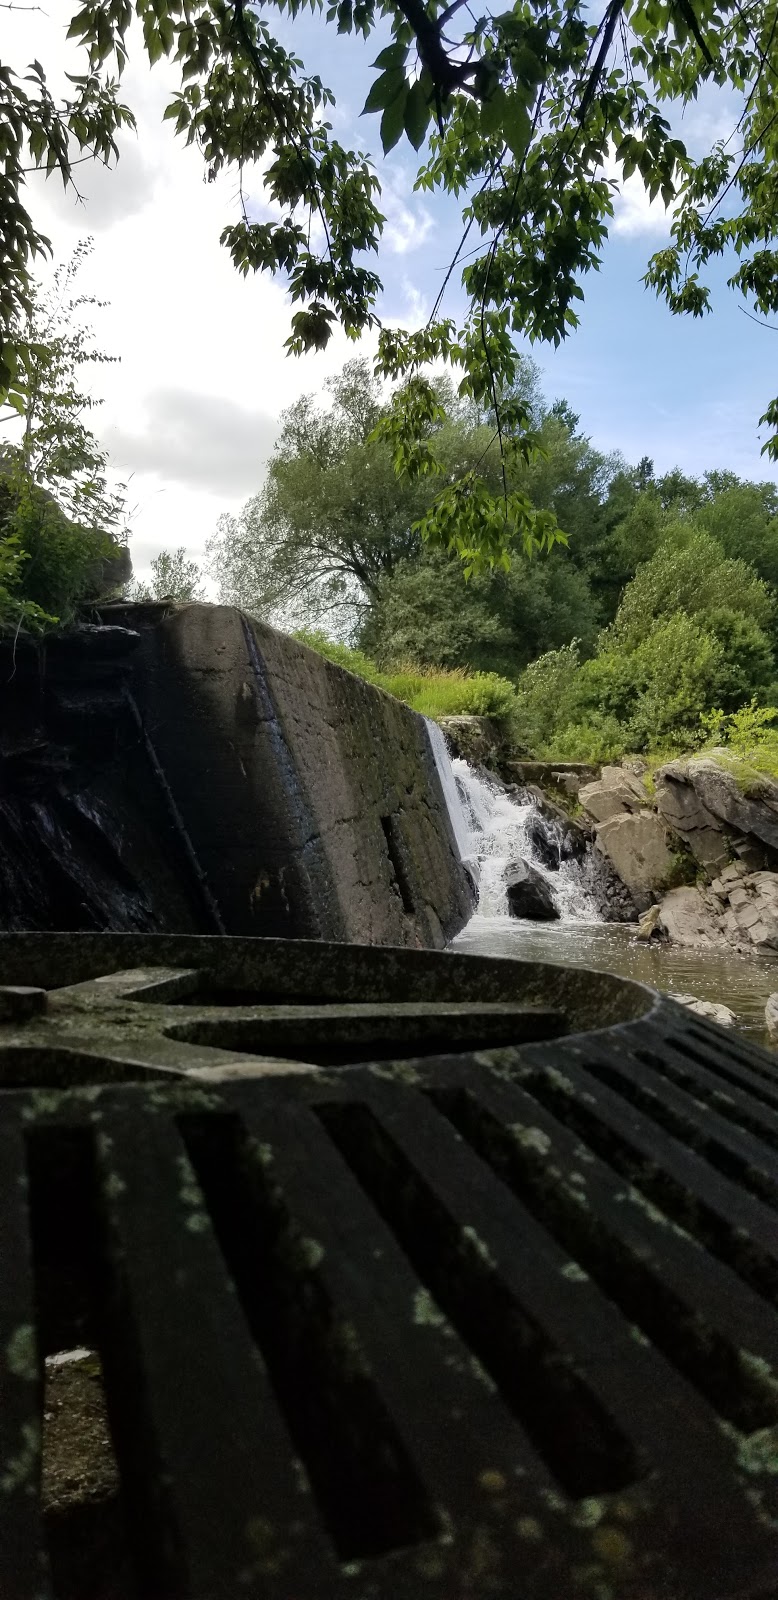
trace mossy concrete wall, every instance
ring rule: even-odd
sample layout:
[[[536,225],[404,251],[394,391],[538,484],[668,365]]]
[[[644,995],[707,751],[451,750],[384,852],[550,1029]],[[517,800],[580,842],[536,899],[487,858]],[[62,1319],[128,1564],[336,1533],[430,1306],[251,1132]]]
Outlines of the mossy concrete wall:
[[[125,618],[143,637],[132,659],[131,686],[145,733],[226,932],[240,934],[277,935],[439,948],[458,931],[472,910],[472,894],[456,849],[423,719],[389,696],[330,663],[306,647],[229,607],[189,605],[169,609],[126,607]]]

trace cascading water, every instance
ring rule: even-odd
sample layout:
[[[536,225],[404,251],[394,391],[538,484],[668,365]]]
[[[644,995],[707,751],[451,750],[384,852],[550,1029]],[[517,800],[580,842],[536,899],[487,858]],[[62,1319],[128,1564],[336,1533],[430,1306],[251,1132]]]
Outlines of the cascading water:
[[[509,911],[506,879],[511,867],[522,861],[531,867],[548,885],[561,922],[593,923],[601,920],[596,894],[596,869],[588,849],[580,860],[567,851],[564,827],[544,816],[532,796],[523,800],[507,792],[503,786],[483,773],[476,773],[464,759],[450,759],[443,730],[436,724],[427,720],[431,745],[460,855],[478,884],[478,919],[508,919]]]

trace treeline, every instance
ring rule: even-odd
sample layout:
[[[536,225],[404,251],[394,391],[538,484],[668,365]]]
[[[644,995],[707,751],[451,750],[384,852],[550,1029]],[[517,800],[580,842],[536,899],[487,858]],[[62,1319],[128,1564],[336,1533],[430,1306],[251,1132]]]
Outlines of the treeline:
[[[610,758],[626,752],[686,746],[702,737],[702,718],[716,710],[729,714],[755,698],[763,706],[778,705],[778,491],[773,483],[746,483],[727,471],[712,471],[697,480],[676,472],[657,477],[648,458],[635,467],[595,450],[566,403],[546,404],[531,363],[522,372],[523,397],[530,405],[542,452],[526,466],[523,488],[535,506],[553,512],[568,539],[544,557],[515,556],[509,568],[476,573],[465,582],[460,559],[426,547],[413,527],[441,486],[440,479],[398,480],[387,447],[370,439],[382,405],[366,362],[354,361],[331,384],[328,405],[306,396],[286,413],[265,485],[236,518],[223,517],[209,550],[221,597],[289,629],[348,642],[362,657],[331,651],[365,672],[365,663],[386,675],[432,667],[455,673],[499,675],[511,685],[517,739],[528,749],[560,759]],[[464,405],[454,409],[437,443],[453,478],[478,463],[499,481],[499,458],[489,418]]]

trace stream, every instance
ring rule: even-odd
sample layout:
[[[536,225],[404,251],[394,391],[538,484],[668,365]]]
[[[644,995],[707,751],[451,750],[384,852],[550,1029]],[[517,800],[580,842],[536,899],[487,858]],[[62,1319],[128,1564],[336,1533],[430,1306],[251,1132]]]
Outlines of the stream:
[[[726,947],[706,949],[636,942],[635,925],[604,922],[598,913],[595,886],[597,870],[596,853],[590,850],[582,861],[561,859],[553,866],[537,851],[538,822],[547,838],[556,825],[543,818],[533,799],[515,796],[461,759],[449,760],[442,730],[429,723],[434,754],[459,851],[478,884],[478,909],[450,948],[475,954],[594,968],[641,981],[672,996],[693,994],[696,998],[726,1004],[735,1015],[737,1027],[760,1043],[769,1044],[764,1023],[765,1001],[778,987],[778,954],[739,953]],[[509,916],[505,881],[507,869],[519,859],[528,862],[547,881],[560,915],[557,922],[537,922]]]

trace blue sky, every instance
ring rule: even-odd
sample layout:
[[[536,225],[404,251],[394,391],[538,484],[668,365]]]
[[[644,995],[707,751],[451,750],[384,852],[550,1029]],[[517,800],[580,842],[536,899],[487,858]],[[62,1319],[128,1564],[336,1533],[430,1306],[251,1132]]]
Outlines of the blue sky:
[[[356,349],[339,334],[326,354],[294,362],[283,354],[290,315],[282,285],[266,279],[240,280],[217,241],[222,227],[236,216],[235,179],[228,177],[206,186],[199,154],[183,148],[161,116],[176,74],[166,62],[149,73],[135,39],[124,93],[138,115],[139,137],[126,136],[115,173],[79,168],[80,200],[35,177],[30,184],[30,201],[61,260],[86,233],[95,238],[83,285],[112,303],[94,319],[101,345],[122,358],[119,367],[102,369],[95,423],[121,476],[129,482],[133,558],[140,573],[160,547],[183,545],[199,556],[222,511],[235,511],[261,484],[282,409],[304,391],[316,390]],[[581,328],[557,351],[534,347],[548,398],[567,397],[597,447],[622,451],[629,460],[651,455],[659,472],[676,465],[691,473],[722,466],[756,479],[777,476],[760,452],[757,419],[778,388],[778,335],[749,322],[717,272],[714,315],[696,323],[672,317],[640,283],[646,260],[668,234],[666,220],[633,179],[620,199],[602,270],[587,277]],[[385,160],[378,150],[378,119],[358,116],[373,77],[369,66],[383,43],[339,36],[321,20],[305,14],[282,27],[285,39],[337,94],[334,125],[342,142],[372,148],[384,188],[382,206],[388,218],[380,264],[384,287],[381,315],[410,327],[425,319],[459,236],[459,210],[454,202],[412,193],[417,159],[405,140]],[[69,5],[50,13],[9,13],[3,24],[7,57],[19,68],[37,54],[53,78],[78,64],[64,38]],[[682,130],[693,146],[730,131],[733,110],[714,99],[695,107]],[[456,316],[464,305],[455,281],[445,308]],[[248,184],[256,208],[262,207],[261,173]]]

